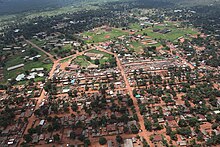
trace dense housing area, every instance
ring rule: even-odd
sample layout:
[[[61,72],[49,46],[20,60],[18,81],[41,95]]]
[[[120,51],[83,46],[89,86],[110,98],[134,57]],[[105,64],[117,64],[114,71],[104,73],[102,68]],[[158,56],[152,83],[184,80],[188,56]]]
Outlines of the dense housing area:
[[[0,92],[0,146],[95,146],[106,146],[110,147],[119,146],[131,147],[142,146],[218,146],[220,142],[220,101],[219,68],[219,30],[218,19],[214,16],[209,18],[210,23],[206,23],[205,16],[201,14],[201,8],[196,6],[192,9],[180,8],[154,8],[136,3],[112,3],[104,5],[102,9],[75,12],[70,14],[63,14],[49,18],[40,17],[23,24],[17,24],[9,27],[1,36],[0,47],[1,51],[0,78],[1,83]],[[217,11],[213,6],[213,11]],[[212,22],[216,22],[215,26]]]

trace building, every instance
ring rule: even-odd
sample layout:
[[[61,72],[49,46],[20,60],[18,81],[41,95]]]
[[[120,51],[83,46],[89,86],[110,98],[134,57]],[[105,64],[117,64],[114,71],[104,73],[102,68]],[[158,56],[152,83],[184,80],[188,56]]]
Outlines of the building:
[[[7,71],[9,71],[22,67],[24,67],[24,64],[20,64],[7,68]]]
[[[20,81],[25,79],[25,74],[21,74],[16,77],[16,81]]]
[[[133,144],[132,139],[125,139],[124,142],[124,146],[127,147],[133,147]]]

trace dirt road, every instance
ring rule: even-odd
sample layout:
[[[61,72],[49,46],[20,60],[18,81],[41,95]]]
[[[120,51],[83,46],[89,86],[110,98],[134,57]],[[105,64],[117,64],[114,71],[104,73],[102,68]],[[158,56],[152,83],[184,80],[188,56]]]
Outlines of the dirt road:
[[[97,49],[104,52],[108,53],[112,55],[114,55],[114,56],[116,59],[118,67],[125,82],[127,90],[128,90],[129,94],[133,101],[134,105],[139,121],[140,126],[140,130],[141,130],[143,131],[138,134],[147,140],[146,141],[149,143],[150,146],[153,145],[150,140],[150,137],[148,136],[152,135],[152,133],[148,131],[146,131],[144,124],[144,120],[142,115],[141,115],[137,100],[133,95],[133,90],[129,83],[127,75],[125,74],[123,66],[122,66],[121,62],[116,54],[113,53],[103,49],[101,47],[97,46],[96,47]]]
[[[32,42],[28,40],[25,40],[26,42],[34,47],[39,50],[46,54],[51,60],[52,61],[54,62],[56,60],[52,57],[54,56],[52,55],[41,48]]]

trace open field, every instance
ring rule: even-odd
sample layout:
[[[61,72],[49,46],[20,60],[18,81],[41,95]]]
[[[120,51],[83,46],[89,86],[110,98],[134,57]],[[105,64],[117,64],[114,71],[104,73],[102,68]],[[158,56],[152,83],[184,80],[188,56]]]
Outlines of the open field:
[[[46,43],[46,41],[37,39],[32,39],[31,42],[32,42],[38,46],[41,47]]]
[[[72,61],[74,62],[78,65],[82,67],[87,67],[92,64],[95,64],[95,60],[90,59],[89,61],[88,58],[86,55],[81,55],[83,56],[79,56],[75,59]],[[109,54],[98,50],[93,49],[95,50],[91,50],[86,53],[90,53],[101,54],[103,55],[99,60],[98,58],[100,65],[106,64],[105,63],[110,61],[112,59],[112,55]]]
[[[165,26],[160,25],[156,25],[152,28],[153,27],[146,28],[148,29],[143,29],[143,30],[136,33],[136,34],[140,34],[147,33],[147,35],[153,39],[164,39],[168,40],[173,41],[177,39],[182,36],[184,36],[188,34],[194,35],[192,34],[198,34],[198,32],[192,28],[179,28],[176,26],[170,23],[167,25],[163,25]],[[167,29],[171,31],[171,32],[164,34],[157,32],[152,31],[155,29],[159,29],[162,30]]]
[[[74,62],[78,65],[82,67],[86,67],[90,65],[90,63],[86,60],[85,56],[78,56],[75,60],[74,58]]]
[[[90,50],[89,53],[103,54],[103,57],[99,60],[100,64],[104,64],[104,63],[109,61],[112,57],[113,56],[109,54],[98,50]],[[94,60],[91,60],[92,63],[95,63]]]
[[[98,29],[93,32],[89,31],[83,33],[82,35],[87,37],[88,35],[89,39],[85,41],[88,43],[95,43],[107,41],[115,38],[120,37],[118,36],[128,35],[128,32],[122,31],[121,29],[113,28],[109,31],[106,31],[100,28],[96,28]]]

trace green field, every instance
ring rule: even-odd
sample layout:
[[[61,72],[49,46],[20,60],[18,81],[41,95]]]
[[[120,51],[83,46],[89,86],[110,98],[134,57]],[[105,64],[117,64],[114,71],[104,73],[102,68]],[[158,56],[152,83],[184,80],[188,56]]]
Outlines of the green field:
[[[82,67],[87,67],[91,64],[86,60],[85,56],[78,56],[75,60],[74,58],[74,62],[78,65]]]
[[[60,57],[64,57],[70,55],[69,52],[70,54],[70,52],[73,48],[71,44],[65,44],[64,46],[60,47],[56,47],[52,49],[50,53],[54,55],[58,55]]]
[[[78,65],[82,67],[87,67],[91,64],[95,64],[95,60],[92,60],[88,61],[85,55],[81,55],[83,56],[79,56],[75,59],[72,61],[74,62]],[[98,50],[93,49],[95,50],[91,50],[87,52],[90,53],[103,54],[103,57],[99,60],[100,64],[101,65],[107,63],[105,62],[109,62],[109,61],[112,57],[113,56],[109,54]]]
[[[128,32],[126,32],[120,29],[114,28],[110,31],[106,31],[101,29],[102,28],[98,28],[98,31],[93,32],[89,31],[83,33],[82,35],[84,36],[88,36],[91,38],[85,42],[90,43],[95,43],[107,41],[115,38],[120,37],[118,36],[128,35]]]
[[[138,32],[135,34],[140,34],[147,33],[147,35],[153,39],[164,39],[168,40],[173,41],[179,38],[180,37],[184,36],[188,34],[193,34],[191,35],[198,34],[198,32],[192,28],[178,28],[174,25],[172,23],[168,23],[168,25],[164,26],[155,25],[153,28],[151,27],[148,28]],[[157,32],[153,32],[154,29],[161,29],[159,30],[168,29],[172,31],[166,34],[164,34]]]
[[[45,45],[46,41],[38,39],[34,39],[30,40],[30,41],[40,47],[43,47],[41,46]]]
[[[4,77],[4,81],[1,82],[7,82],[7,78],[8,79],[16,78],[18,74],[25,73],[23,72],[28,71],[32,69],[33,68],[37,68],[42,67],[48,70],[46,71],[49,71],[52,66],[52,62],[48,59],[46,64],[44,61],[47,57],[44,53],[34,48],[31,49],[39,53],[38,54],[42,55],[41,56],[38,61],[24,61],[24,57],[29,55],[30,53],[30,49],[28,49],[23,53],[21,52],[19,53],[15,56],[8,58],[6,62],[5,61],[5,66],[3,70]],[[18,64],[22,64],[22,62],[25,66],[24,67],[16,69],[11,71],[7,71],[7,68],[13,66],[17,65]]]
[[[134,51],[138,53],[141,52],[146,45],[145,45],[140,42],[134,41],[130,43],[129,48],[129,49]]]
[[[104,64],[104,63],[109,61],[112,57],[113,56],[109,54],[98,50],[91,50],[87,52],[92,53],[101,54],[105,55],[99,60],[100,64]],[[93,60],[90,62],[94,64],[95,63]]]

